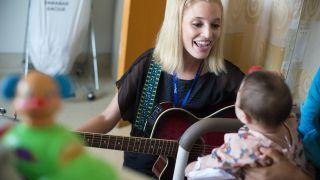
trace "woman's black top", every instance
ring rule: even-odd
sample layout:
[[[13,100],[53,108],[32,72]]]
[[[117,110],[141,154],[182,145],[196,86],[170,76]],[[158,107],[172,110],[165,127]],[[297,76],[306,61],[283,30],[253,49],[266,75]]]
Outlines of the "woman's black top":
[[[240,69],[228,61],[225,61],[226,73],[222,73],[218,76],[213,73],[206,73],[200,76],[196,84],[193,88],[187,102],[186,109],[198,117],[204,117],[212,113],[209,108],[224,102],[235,102],[237,91],[244,76]],[[137,114],[140,99],[147,74],[150,63],[152,59],[153,49],[150,49],[137,58],[131,67],[116,83],[118,90],[118,101],[122,119],[129,121],[133,124],[135,123],[135,118]],[[153,177],[151,169],[157,157],[138,153],[124,152],[124,166],[128,167]],[[163,102],[173,102],[173,86],[172,75],[162,70],[158,84],[157,93],[154,102],[156,104]],[[192,83],[192,80],[182,80],[178,79],[178,87],[179,97],[184,97]],[[144,133],[132,127],[130,135],[133,136],[142,136]]]

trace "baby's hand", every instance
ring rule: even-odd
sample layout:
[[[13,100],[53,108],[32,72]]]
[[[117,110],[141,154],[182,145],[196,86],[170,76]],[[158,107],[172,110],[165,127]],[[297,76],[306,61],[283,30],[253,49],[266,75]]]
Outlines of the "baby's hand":
[[[185,170],[185,174],[187,174],[192,171],[193,171],[195,166],[197,162],[198,161],[195,161],[187,165],[186,169]]]
[[[258,167],[264,167],[271,166],[273,164],[273,160],[269,157],[265,155],[261,155],[260,157],[256,162],[258,165]]]

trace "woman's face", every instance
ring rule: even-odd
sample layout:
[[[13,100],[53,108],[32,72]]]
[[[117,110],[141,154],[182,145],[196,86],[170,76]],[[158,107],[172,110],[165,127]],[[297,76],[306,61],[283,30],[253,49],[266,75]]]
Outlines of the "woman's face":
[[[216,3],[212,3],[205,1],[195,1],[185,8],[183,13],[182,24],[182,38],[184,49],[185,54],[194,58],[199,59],[203,59],[207,57],[215,43],[219,39],[221,32],[221,22],[222,24],[221,16],[222,14],[220,6]]]

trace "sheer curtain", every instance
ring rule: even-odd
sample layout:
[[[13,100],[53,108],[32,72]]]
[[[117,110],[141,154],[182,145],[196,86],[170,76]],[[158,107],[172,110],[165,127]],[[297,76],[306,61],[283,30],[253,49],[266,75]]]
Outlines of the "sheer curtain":
[[[240,67],[243,71],[247,71],[248,68],[253,65],[261,65],[268,69],[276,70],[280,70],[285,56],[286,56],[286,49],[289,45],[291,40],[297,32],[303,0],[222,0],[225,10],[225,46],[225,57]]]
[[[299,26],[295,42],[292,43],[292,50],[291,57],[286,58],[283,64],[287,64],[287,68],[283,68],[287,74],[286,79],[291,89],[296,103],[300,103],[303,102],[309,89],[312,80],[320,64],[320,0],[304,0],[302,12]]]
[[[222,0],[224,6],[225,26],[225,50],[225,57],[240,67],[245,73],[251,65],[261,65],[267,69],[281,71],[285,76],[286,80],[292,91],[296,103],[300,103],[304,100],[312,79],[320,64],[320,0]]]

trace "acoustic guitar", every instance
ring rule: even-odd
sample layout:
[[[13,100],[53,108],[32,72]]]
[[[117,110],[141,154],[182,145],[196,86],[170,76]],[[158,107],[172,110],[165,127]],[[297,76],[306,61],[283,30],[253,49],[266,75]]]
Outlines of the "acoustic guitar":
[[[142,153],[159,156],[154,165],[152,170],[157,177],[162,180],[168,179],[172,179],[175,162],[175,158],[179,147],[178,140],[186,130],[194,123],[202,119],[217,117],[224,117],[231,118],[235,117],[234,112],[234,105],[230,105],[220,109],[218,108],[222,105],[212,109],[219,109],[219,110],[203,118],[199,118],[188,111],[180,108],[174,108],[171,103],[162,103],[157,106],[146,123],[145,128],[146,137],[136,137],[116,136],[96,133],[82,132],[76,132],[83,140],[86,146],[109,149]],[[207,134],[197,141],[190,153],[189,161],[194,161],[199,156],[210,153],[213,148],[218,146],[223,143],[223,133],[216,132]],[[5,109],[1,108],[0,119],[8,121],[18,121],[16,114],[12,117],[6,115]],[[0,137],[5,131],[5,126],[0,126]]]
[[[109,149],[133,152],[142,153],[159,156],[152,170],[159,179],[172,179],[175,162],[174,160],[177,154],[179,145],[178,142],[179,139],[185,131],[189,127],[194,123],[202,119],[197,117],[185,109],[177,108],[172,107],[172,103],[163,103],[158,106],[155,109],[148,120],[145,126],[146,137],[134,137],[116,136],[103,134],[84,132],[76,132],[85,141],[86,146]],[[223,134],[227,132],[219,132],[211,133],[204,135],[201,139],[197,141],[190,153],[189,161],[194,161],[199,156],[206,154],[210,154],[212,149],[222,144],[223,142]],[[205,118],[224,117],[232,118],[235,117],[234,112],[234,104],[223,108],[211,114]]]

